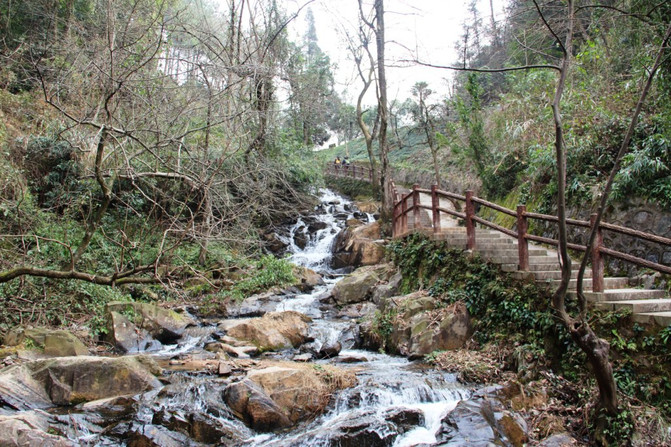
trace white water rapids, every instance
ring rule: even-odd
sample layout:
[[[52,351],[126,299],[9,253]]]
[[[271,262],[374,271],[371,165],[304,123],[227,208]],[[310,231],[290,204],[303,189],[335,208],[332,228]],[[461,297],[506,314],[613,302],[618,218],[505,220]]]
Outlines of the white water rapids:
[[[339,367],[356,369],[358,385],[339,394],[332,409],[314,421],[286,435],[264,434],[250,439],[250,444],[257,446],[330,446],[331,429],[346,421],[354,421],[362,417],[376,417],[382,422],[385,414],[393,410],[413,409],[423,412],[423,424],[397,437],[392,445],[398,447],[422,444],[430,445],[436,442],[436,434],[444,416],[455,407],[458,402],[469,397],[470,392],[457,383],[453,375],[419,367],[404,358],[366,351],[352,349],[351,343],[344,342],[340,357],[360,358],[366,361],[351,364],[339,363]],[[302,250],[293,243],[293,234],[305,226],[301,220],[291,229],[292,236],[288,241],[292,254],[289,259],[295,263],[312,269],[323,275],[326,283],[309,294],[299,295],[282,303],[278,310],[295,310],[313,318],[313,335],[323,344],[345,339],[342,335],[351,329],[352,322],[347,320],[322,319],[318,298],[328,292],[343,277],[330,270],[329,263],[333,242],[344,223],[343,214],[352,217],[352,203],[329,190],[321,190],[321,212],[314,217],[327,226],[317,232]],[[384,431],[386,427],[384,423],[370,429]],[[316,362],[332,362],[333,358]]]

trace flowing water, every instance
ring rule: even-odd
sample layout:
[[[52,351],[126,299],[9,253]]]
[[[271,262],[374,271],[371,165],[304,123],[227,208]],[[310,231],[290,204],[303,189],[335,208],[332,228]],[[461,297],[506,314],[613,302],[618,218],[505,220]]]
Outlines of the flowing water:
[[[314,361],[318,364],[333,363],[342,368],[354,368],[358,381],[356,386],[340,392],[327,412],[313,421],[305,422],[288,432],[264,434],[254,432],[233,416],[220,397],[228,382],[213,375],[173,372],[167,386],[136,398],[133,416],[119,415],[117,419],[126,421],[123,428],[95,429],[96,419],[86,415],[86,405],[81,413],[73,411],[65,415],[71,428],[69,437],[81,445],[119,445],[118,437],[113,436],[115,431],[155,430],[154,438],[157,445],[195,445],[188,437],[176,439],[161,432],[168,426],[173,434],[184,420],[194,420],[194,416],[215,423],[222,445],[297,446],[363,445],[334,441],[337,436],[355,431],[367,433],[365,439],[378,440],[365,445],[383,445],[406,446],[437,443],[435,435],[444,416],[460,401],[469,397],[470,392],[458,384],[453,375],[433,370],[402,358],[356,349],[358,329],[355,320],[334,318],[334,312],[323,308],[319,300],[343,277],[343,272],[333,270],[329,266],[333,241],[355,211],[349,201],[327,190],[322,190],[320,204],[311,218],[318,230],[307,235],[304,219],[297,221],[286,238],[292,262],[312,269],[323,275],[325,284],[316,288],[312,293],[289,296],[279,304],[277,310],[294,310],[312,317],[311,335],[317,351],[323,345],[341,343],[342,350],[337,358]],[[208,354],[202,350],[203,343],[211,338],[217,328],[204,326],[192,329],[181,344],[150,353],[159,358],[174,358],[188,352],[195,356]],[[301,250],[294,242],[298,231],[308,241]],[[411,420],[415,422],[404,424],[398,420]]]
[[[352,328],[352,321],[325,318],[319,306],[318,298],[333,287],[343,277],[329,268],[332,244],[338,232],[342,229],[344,216],[352,217],[352,205],[348,200],[327,190],[322,190],[320,212],[314,217],[327,224],[326,228],[319,230],[303,250],[290,244],[293,253],[290,258],[294,263],[313,269],[324,276],[326,284],[309,294],[301,295],[285,301],[279,310],[296,310],[314,318],[312,331],[317,343],[326,344],[340,341],[344,348],[340,353],[340,358],[366,359],[350,365],[338,362],[339,367],[356,367],[358,385],[339,394],[332,409],[318,419],[294,432],[282,436],[272,435],[260,435],[251,439],[252,445],[265,446],[300,446],[331,445],[329,441],[339,427],[344,424],[349,427],[353,421],[364,420],[370,424],[368,430],[377,431],[378,437],[383,439],[391,429],[385,417],[394,411],[417,410],[423,423],[395,438],[394,447],[436,443],[435,434],[444,416],[461,400],[469,397],[470,392],[457,383],[453,375],[421,367],[401,357],[394,357],[383,354],[353,349],[354,340],[348,335]],[[292,229],[292,233],[303,227],[300,221]],[[319,362],[334,362],[338,358]]]

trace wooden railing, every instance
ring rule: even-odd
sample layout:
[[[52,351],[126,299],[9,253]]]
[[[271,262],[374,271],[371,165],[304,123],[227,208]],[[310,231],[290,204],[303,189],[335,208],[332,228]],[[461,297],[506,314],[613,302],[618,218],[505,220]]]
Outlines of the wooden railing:
[[[363,166],[358,166],[354,164],[339,164],[337,165],[332,163],[328,165],[327,164],[326,173],[338,177],[349,177],[363,181],[372,182],[373,178],[373,169]]]
[[[546,222],[558,223],[558,216],[528,212],[525,205],[518,205],[516,210],[511,210],[475,196],[473,191],[467,191],[462,195],[440,190],[434,184],[430,190],[421,188],[416,183],[409,194],[399,194],[394,182],[390,180],[386,190],[394,196],[392,231],[394,237],[402,237],[411,232],[424,229],[421,219],[421,210],[430,211],[432,218],[430,228],[435,233],[441,233],[441,214],[444,213],[463,222],[466,229],[467,241],[467,249],[472,250],[476,248],[475,224],[479,224],[517,239],[518,243],[518,268],[522,271],[529,271],[529,241],[556,246],[560,245],[558,240],[528,233],[530,219]],[[643,267],[663,273],[671,274],[671,267],[605,247],[603,243],[603,232],[608,231],[671,247],[671,239],[617,225],[601,222],[599,226],[594,246],[591,250],[592,278],[593,292],[604,292],[604,266],[602,255],[607,255]],[[512,217],[516,219],[515,229],[509,229],[482,218],[476,214],[476,204]],[[347,176],[367,181],[372,180],[372,170],[365,167],[350,165],[349,169],[344,167],[327,169],[328,174],[339,176]],[[590,221],[567,219],[567,225],[589,229],[594,226],[596,214],[592,214]],[[455,205],[456,210],[439,206],[441,198],[446,199]],[[569,243],[567,248],[583,252],[587,250],[585,245]],[[431,196],[431,206],[422,204],[420,194],[427,194]],[[409,231],[408,216],[413,213],[413,228]]]

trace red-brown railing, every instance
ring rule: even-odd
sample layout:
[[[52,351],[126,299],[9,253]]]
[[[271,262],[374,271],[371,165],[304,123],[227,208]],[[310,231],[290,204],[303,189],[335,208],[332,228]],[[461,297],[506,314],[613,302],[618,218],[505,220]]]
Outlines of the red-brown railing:
[[[465,223],[467,238],[467,249],[472,250],[476,248],[475,224],[477,223],[518,239],[518,266],[521,271],[529,271],[529,256],[528,245],[529,241],[558,246],[558,240],[539,236],[528,233],[529,219],[558,223],[558,216],[527,212],[525,205],[518,205],[516,212],[475,196],[473,191],[466,191],[464,196],[440,190],[434,185],[431,190],[423,189],[415,184],[410,194],[403,194],[400,200],[394,204],[393,221],[393,237],[400,237],[423,228],[420,213],[423,208],[432,212],[432,231],[438,234],[441,230],[440,215],[444,213],[461,220]],[[635,230],[629,228],[602,222],[599,227],[596,240],[590,254],[592,263],[592,287],[594,292],[604,292],[604,267],[602,255],[607,255],[643,267],[671,275],[671,267],[608,248],[603,245],[603,230],[630,236],[671,247],[671,239]],[[476,215],[475,204],[479,205],[516,218],[516,229],[512,230],[496,224]],[[590,229],[594,226],[596,214],[592,214],[590,221],[567,219],[567,225]],[[440,207],[440,198],[445,198],[454,203],[464,202],[464,212],[457,211]],[[432,206],[424,205],[420,203],[420,194],[430,194]],[[569,243],[568,248],[579,251],[586,251],[586,245]],[[413,229],[408,229],[408,215],[413,212]]]
[[[529,219],[558,223],[558,216],[527,212],[525,205],[518,205],[516,210],[509,209],[475,196],[473,191],[467,191],[462,195],[440,190],[434,184],[430,190],[421,188],[416,183],[408,194],[399,194],[394,182],[390,181],[388,185],[388,191],[393,194],[394,200],[392,229],[394,237],[402,237],[411,232],[424,229],[421,220],[421,209],[430,211],[432,216],[430,228],[435,233],[441,232],[441,212],[463,221],[466,229],[467,241],[467,249],[472,250],[476,249],[476,238],[475,227],[476,223],[515,238],[518,242],[518,266],[521,271],[529,271],[529,241],[558,246],[558,240],[528,233]],[[607,255],[636,265],[671,275],[671,267],[608,248],[603,245],[603,230],[637,238],[671,247],[671,239],[617,225],[601,222],[590,254],[592,266],[592,288],[594,292],[604,292],[604,266],[602,255]],[[516,229],[508,229],[476,215],[476,204],[516,218]],[[338,176],[346,176],[371,181],[373,171],[365,167],[350,165],[349,168],[331,166],[327,173]],[[594,226],[596,214],[592,214],[590,221],[567,219],[567,225],[589,229]],[[459,209],[459,203],[464,202],[463,212],[439,206],[441,198],[447,199]],[[586,245],[569,243],[567,248],[579,251],[586,251]],[[431,195],[431,206],[422,204],[420,198],[421,193]],[[411,212],[413,216],[413,227],[409,229],[408,216]]]
[[[373,170],[365,166],[358,166],[354,164],[336,164],[332,163],[327,166],[326,170],[327,174],[339,177],[349,177],[364,181],[372,182],[373,178]]]

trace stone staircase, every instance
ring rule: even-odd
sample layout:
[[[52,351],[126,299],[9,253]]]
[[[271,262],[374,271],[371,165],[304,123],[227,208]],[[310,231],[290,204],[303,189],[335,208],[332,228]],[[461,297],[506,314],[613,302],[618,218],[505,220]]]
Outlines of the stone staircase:
[[[583,288],[586,299],[596,307],[611,310],[626,308],[631,309],[635,322],[665,326],[671,324],[671,300],[664,291],[632,288],[629,287],[629,279],[625,277],[604,277],[604,293],[592,293],[591,271],[587,270],[583,282]],[[550,288],[555,288],[560,282],[561,274],[557,251],[529,244],[529,271],[518,271],[518,244],[516,239],[493,230],[476,229],[476,252],[492,262],[500,265],[503,271],[511,272],[514,277],[520,279],[533,278],[537,283],[546,285]],[[450,247],[466,250],[467,241],[466,228],[456,226],[456,220],[450,227],[441,227],[441,232],[435,235],[426,223],[431,221],[422,215],[423,232],[437,240],[445,240]],[[575,294],[577,270],[573,270],[569,289],[569,294]]]

